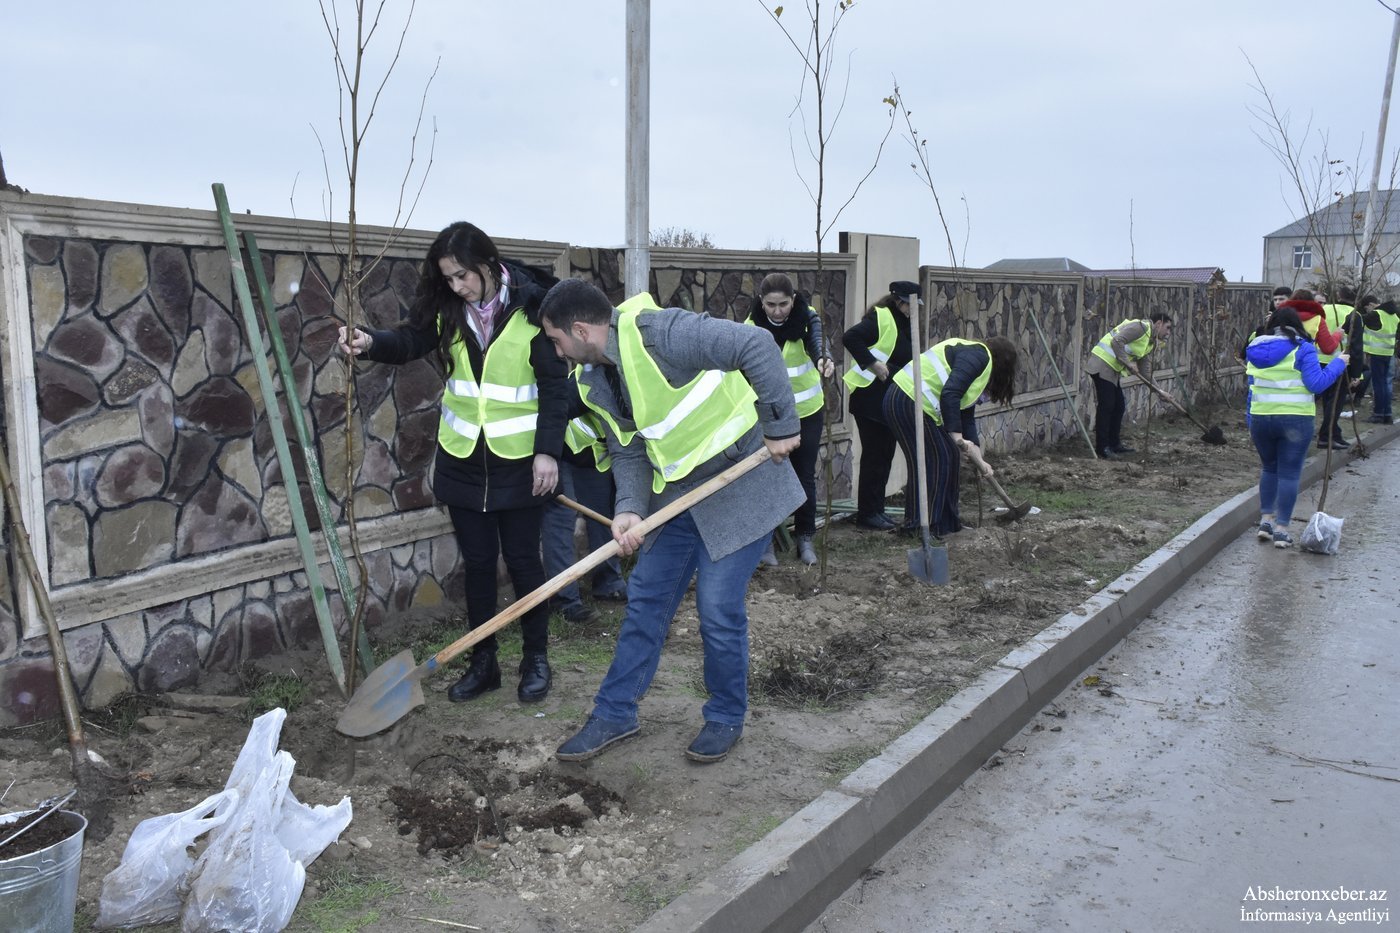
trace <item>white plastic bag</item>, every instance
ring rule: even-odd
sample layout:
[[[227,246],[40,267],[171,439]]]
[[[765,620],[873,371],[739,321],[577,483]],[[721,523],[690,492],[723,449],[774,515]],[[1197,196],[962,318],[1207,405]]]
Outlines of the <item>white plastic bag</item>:
[[[183,933],[275,933],[286,927],[303,891],[306,867],[343,832],[353,818],[349,796],[333,807],[303,805],[288,788],[296,762],[289,753],[276,751],[286,712],[277,708],[254,721],[223,791],[185,812],[152,818],[138,825],[126,847],[121,864],[104,881],[97,927],[127,927],[166,922],[180,915]],[[196,860],[187,850],[206,831],[210,836],[203,854]]]
[[[253,786],[252,794],[217,838],[212,840],[198,862],[182,919],[183,933],[214,933],[218,931],[246,931],[252,933],[283,930],[288,923],[304,888],[305,876],[304,864],[293,859],[276,834],[279,812],[295,763],[290,753],[278,752]]]
[[[301,896],[305,880],[305,868],[347,827],[353,815],[349,796],[333,807],[308,807],[297,800],[288,787],[296,763],[289,753],[276,751],[286,712],[277,708],[256,719],[231,771],[226,789],[238,792],[241,803],[229,820],[211,833],[209,845],[194,867],[182,921],[182,933],[274,933],[286,927]]]
[[[1344,519],[1328,515],[1320,511],[1313,514],[1299,539],[1300,549],[1319,554],[1334,555],[1339,552],[1340,540]]]
[[[237,790],[225,790],[213,795],[186,811],[149,818],[136,826],[124,850],[120,865],[104,878],[95,927],[102,929],[125,928],[164,923],[178,918],[185,894],[182,884],[196,861],[188,850],[199,836],[224,823],[239,803]]]

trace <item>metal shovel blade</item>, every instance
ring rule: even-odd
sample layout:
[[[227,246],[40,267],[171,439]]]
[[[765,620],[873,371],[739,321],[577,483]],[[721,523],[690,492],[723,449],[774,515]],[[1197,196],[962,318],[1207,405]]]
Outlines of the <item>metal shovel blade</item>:
[[[1006,511],[996,513],[994,517],[997,522],[1005,524],[1009,524],[1020,520],[1028,515],[1032,509],[1029,501],[1014,505],[1008,505]]]
[[[909,572],[916,580],[929,585],[946,585],[950,582],[947,552],[946,547],[926,545],[907,551]]]
[[[357,738],[369,736],[388,728],[410,711],[425,702],[421,681],[424,675],[436,666],[435,659],[431,658],[421,666],[415,664],[412,649],[405,649],[373,670],[360,685],[342,713],[335,728],[342,734]]]

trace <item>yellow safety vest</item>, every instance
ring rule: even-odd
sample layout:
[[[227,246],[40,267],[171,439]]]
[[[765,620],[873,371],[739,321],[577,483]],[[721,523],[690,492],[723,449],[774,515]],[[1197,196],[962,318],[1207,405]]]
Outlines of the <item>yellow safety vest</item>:
[[[538,387],[530,361],[531,342],[541,329],[527,321],[524,313],[512,313],[505,327],[484,352],[480,383],[474,377],[464,334],[451,345],[450,352],[453,364],[442,399],[438,438],[440,446],[451,455],[465,459],[474,451],[478,437],[484,433],[488,450],[505,459],[521,459],[533,455],[538,407]]]
[[[1400,327],[1400,316],[1378,309],[1376,310],[1380,323],[1379,329],[1365,328],[1363,338],[1364,352],[1369,355],[1386,357],[1395,355],[1397,332]]]
[[[1273,366],[1261,368],[1249,362],[1246,369],[1247,375],[1253,378],[1250,394],[1250,415],[1304,415],[1314,418],[1316,411],[1314,397],[1304,385],[1300,371],[1296,367],[1297,348]]]
[[[590,410],[571,420],[566,424],[564,437],[566,445],[577,455],[591,449],[596,469],[605,473],[610,469],[611,460],[602,425],[597,415]]]
[[[794,394],[795,406],[800,419],[821,410],[823,406],[823,397],[819,372],[811,360],[804,341],[800,340],[790,340],[782,343],[781,350],[788,376]],[[757,326],[751,318],[747,318],[745,324]]]
[[[1323,306],[1324,314],[1328,328],[1337,336],[1339,341],[1336,353],[1325,353],[1319,349],[1318,354],[1319,364],[1323,365],[1335,358],[1336,354],[1347,350],[1346,320],[1354,310],[1354,306],[1342,304],[1329,304]]]
[[[636,431],[623,430],[609,411],[590,400],[588,386],[581,382],[579,388],[583,403],[603,418],[623,445],[629,444],[635,436],[640,435],[654,469],[653,492],[660,493],[668,482],[677,482],[744,436],[758,421],[755,393],[740,371],[703,370],[685,386],[673,388],[645,348],[637,321],[638,309],[620,313],[617,324],[620,363],[626,375]]]
[[[1142,336],[1126,346],[1131,360],[1139,360],[1150,354],[1153,348],[1153,332],[1150,320],[1131,319],[1122,322],[1109,331],[1092,349],[1092,353],[1107,363],[1113,370],[1121,375],[1127,371],[1127,367],[1114,354],[1112,346],[1114,337],[1119,330],[1130,324],[1139,323],[1145,325],[1146,329]]]
[[[876,343],[868,349],[876,361],[887,362],[894,351],[898,336],[898,331],[892,311],[884,306],[876,306],[875,311],[878,328]],[[849,368],[843,377],[843,381],[852,391],[872,384],[876,377],[874,372],[863,368],[853,359]]]
[[[951,371],[946,352],[952,347],[965,345],[987,347],[982,342],[957,338],[951,338],[934,345],[921,354],[922,408],[939,426],[943,424],[940,401],[941,393]],[[988,350],[988,361],[979,375],[975,378],[959,401],[959,410],[973,406],[985,390],[992,372],[992,362]],[[908,397],[915,398],[912,360],[895,375],[894,382]]]

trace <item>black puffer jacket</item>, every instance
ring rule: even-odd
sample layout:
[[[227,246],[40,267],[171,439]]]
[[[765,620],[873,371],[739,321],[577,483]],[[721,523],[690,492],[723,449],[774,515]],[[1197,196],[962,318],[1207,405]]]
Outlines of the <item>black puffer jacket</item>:
[[[480,511],[498,511],[540,504],[546,498],[533,496],[533,458],[504,459],[491,452],[483,438],[466,459],[456,457],[437,447],[433,489],[438,500],[449,506]],[[531,340],[530,361],[539,389],[539,405],[534,444],[535,453],[560,458],[567,415],[566,366],[542,331]],[[370,331],[374,342],[363,358],[376,362],[400,364],[426,357],[438,347],[438,328],[415,328],[406,323],[393,329]],[[539,324],[538,309],[546,291],[556,280],[544,270],[502,260],[509,274],[509,312],[495,317],[493,337],[501,332],[513,315],[524,314],[530,323]],[[484,351],[470,327],[462,327],[474,378],[480,378]],[[442,313],[465,314],[465,309],[459,305]]]

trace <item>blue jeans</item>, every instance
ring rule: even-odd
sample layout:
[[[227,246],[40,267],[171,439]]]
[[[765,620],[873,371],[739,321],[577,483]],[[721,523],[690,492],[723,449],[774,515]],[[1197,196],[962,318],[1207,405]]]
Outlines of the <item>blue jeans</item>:
[[[769,532],[718,561],[711,560],[690,514],[684,512],[663,526],[649,548],[640,552],[628,584],[628,602],[611,665],[595,698],[594,714],[609,721],[631,725],[637,722],[639,701],[646,692],[656,672],[669,627],[692,578],[696,576],[696,600],[704,653],[704,682],[710,696],[703,708],[704,721],[742,727],[746,713],[749,644],[745,594],[769,536]]]
[[[1314,418],[1304,415],[1266,415],[1254,414],[1250,420],[1250,434],[1261,460],[1261,469],[1259,485],[1261,517],[1273,516],[1275,527],[1286,530],[1291,519],[1298,492],[1301,471],[1313,433]]]
[[[542,551],[545,574],[551,579],[575,563],[575,529],[579,514],[575,510],[551,499],[545,504],[542,526]],[[574,464],[560,460],[558,492],[606,516],[611,516],[613,511],[613,489],[611,477],[592,468]],[[595,595],[622,593],[625,589],[619,561],[615,556],[595,570],[592,579],[592,590]],[[585,518],[586,537],[591,552],[613,540],[609,529],[594,520]],[[553,597],[558,609],[582,605],[579,583],[575,580]]]
[[[1368,359],[1373,395],[1373,414],[1380,416],[1392,416],[1392,392],[1391,369],[1393,356],[1368,355]]]

